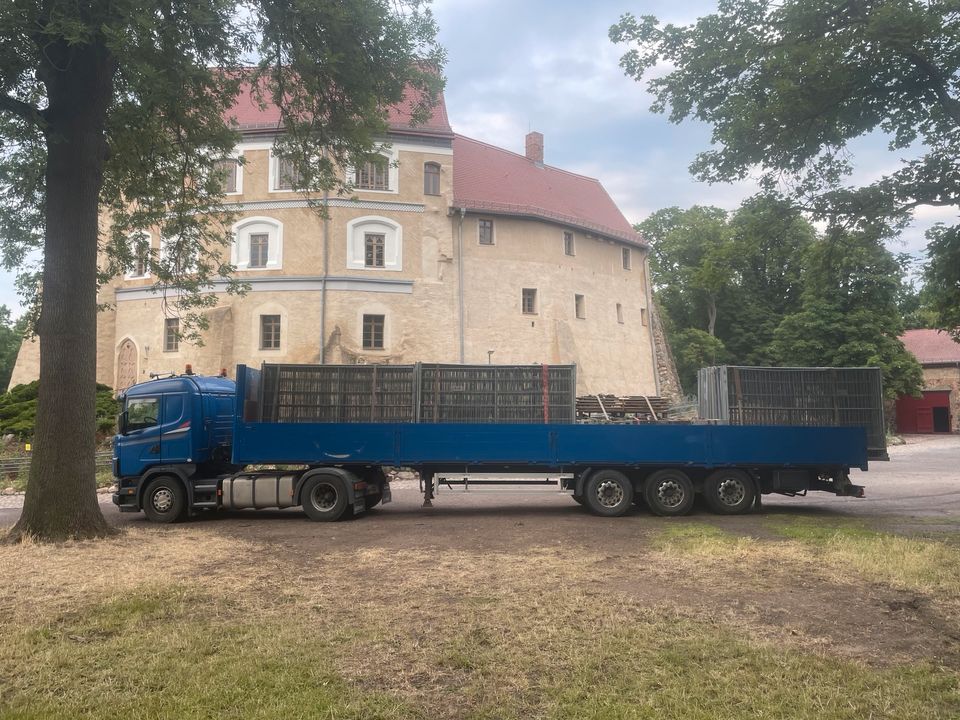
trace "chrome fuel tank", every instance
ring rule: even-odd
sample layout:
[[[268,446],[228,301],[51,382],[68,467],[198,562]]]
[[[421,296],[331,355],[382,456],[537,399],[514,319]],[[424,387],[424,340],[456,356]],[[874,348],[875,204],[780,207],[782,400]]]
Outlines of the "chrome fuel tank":
[[[230,509],[288,508],[297,505],[293,496],[296,483],[301,473],[278,472],[274,473],[245,473],[222,480],[221,508]]]

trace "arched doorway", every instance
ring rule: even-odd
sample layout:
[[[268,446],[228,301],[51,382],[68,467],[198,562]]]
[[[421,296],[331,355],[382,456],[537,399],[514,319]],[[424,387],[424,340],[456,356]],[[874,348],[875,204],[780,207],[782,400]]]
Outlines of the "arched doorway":
[[[124,390],[137,382],[138,378],[138,355],[136,345],[128,337],[119,345],[117,360],[117,385],[116,389],[118,392]]]

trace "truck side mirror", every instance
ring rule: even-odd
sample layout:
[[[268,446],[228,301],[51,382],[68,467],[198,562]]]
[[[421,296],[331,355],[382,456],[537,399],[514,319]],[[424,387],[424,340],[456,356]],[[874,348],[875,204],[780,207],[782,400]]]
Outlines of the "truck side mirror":
[[[124,409],[117,417],[117,421],[118,431],[120,435],[126,434],[127,428],[128,411]]]

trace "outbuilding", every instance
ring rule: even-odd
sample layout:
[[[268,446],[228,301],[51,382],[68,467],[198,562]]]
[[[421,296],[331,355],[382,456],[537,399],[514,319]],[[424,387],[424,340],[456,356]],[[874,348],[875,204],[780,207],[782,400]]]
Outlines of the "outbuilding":
[[[901,338],[906,348],[917,358],[923,369],[924,386],[921,397],[901,396],[897,399],[896,410],[897,431],[904,434],[960,432],[960,343],[955,342],[948,333],[927,329],[907,330]]]

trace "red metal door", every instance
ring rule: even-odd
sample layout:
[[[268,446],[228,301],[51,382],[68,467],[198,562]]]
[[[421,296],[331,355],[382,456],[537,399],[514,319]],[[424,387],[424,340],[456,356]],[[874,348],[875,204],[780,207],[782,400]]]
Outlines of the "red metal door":
[[[931,406],[917,408],[917,433],[933,433],[933,410]]]

